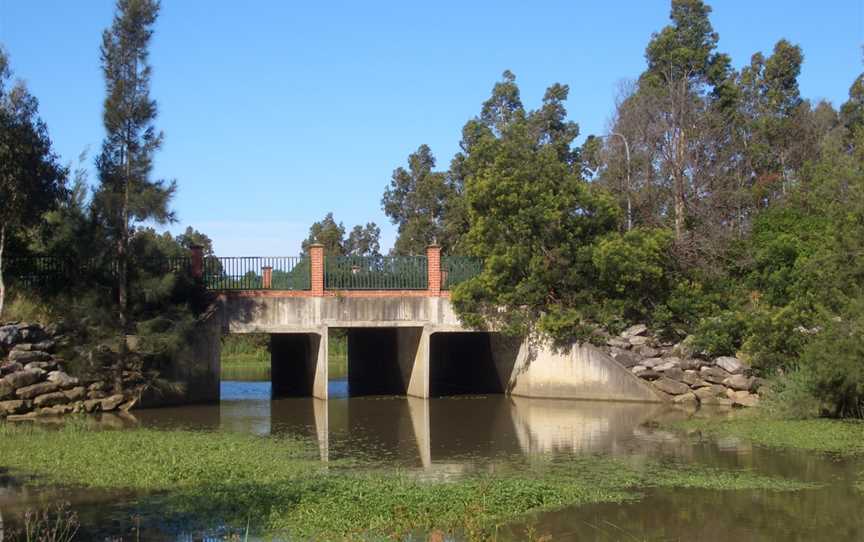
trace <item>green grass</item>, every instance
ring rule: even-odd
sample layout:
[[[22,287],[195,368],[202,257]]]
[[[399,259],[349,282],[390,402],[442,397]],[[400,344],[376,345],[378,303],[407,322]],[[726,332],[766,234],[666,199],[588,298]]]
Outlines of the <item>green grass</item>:
[[[864,422],[852,420],[815,419],[803,420],[780,420],[758,415],[747,415],[729,419],[694,419],[675,423],[673,426],[690,431],[698,431],[707,436],[733,436],[749,440],[756,444],[769,447],[801,450],[846,455],[857,455],[864,454]]]
[[[507,468],[445,482],[420,481],[409,472],[333,461],[326,466],[315,459],[315,451],[309,443],[294,439],[214,432],[140,430],[94,431],[81,424],[72,423],[59,430],[25,426],[0,426],[0,463],[16,473],[37,475],[33,483],[54,484],[61,483],[106,489],[129,489],[156,496],[168,514],[189,514],[221,520],[242,528],[249,521],[262,533],[306,539],[404,537],[414,532],[427,532],[436,529],[459,533],[469,539],[487,539],[499,526],[538,511],[596,502],[617,502],[638,498],[640,488],[655,487],[793,490],[811,487],[804,483],[758,475],[749,471],[721,471],[677,464],[654,464],[637,469],[617,460],[598,456],[583,456],[531,469]]]

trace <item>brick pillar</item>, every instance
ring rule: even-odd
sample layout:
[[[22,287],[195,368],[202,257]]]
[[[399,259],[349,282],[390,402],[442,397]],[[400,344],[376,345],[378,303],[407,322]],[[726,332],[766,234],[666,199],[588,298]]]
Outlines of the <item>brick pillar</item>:
[[[311,270],[311,289],[312,295],[319,296],[323,296],[324,292],[324,245],[316,243],[309,246]]]
[[[190,247],[191,257],[191,273],[193,278],[197,280],[202,280],[204,268],[203,261],[203,247],[198,245],[193,245]]]
[[[272,267],[268,266],[264,266],[266,267],[262,267],[262,289],[272,289]]]
[[[441,248],[436,243],[428,246],[426,250],[427,260],[427,288],[430,296],[439,296],[441,291]]]

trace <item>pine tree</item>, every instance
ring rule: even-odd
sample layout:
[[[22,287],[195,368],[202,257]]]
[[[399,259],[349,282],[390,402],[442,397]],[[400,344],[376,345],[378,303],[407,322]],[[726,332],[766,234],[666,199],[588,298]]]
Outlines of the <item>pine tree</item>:
[[[128,249],[130,237],[137,223],[147,220],[163,223],[175,220],[168,204],[176,189],[175,181],[150,180],[154,154],[162,145],[163,135],[153,126],[157,115],[157,104],[150,96],[151,67],[148,63],[148,48],[160,7],[157,0],[118,0],[112,26],[104,31],[101,49],[101,58],[107,93],[104,103],[103,119],[106,135],[97,164],[100,184],[94,197],[94,205],[115,246],[117,261],[117,290],[121,326],[127,326]]]

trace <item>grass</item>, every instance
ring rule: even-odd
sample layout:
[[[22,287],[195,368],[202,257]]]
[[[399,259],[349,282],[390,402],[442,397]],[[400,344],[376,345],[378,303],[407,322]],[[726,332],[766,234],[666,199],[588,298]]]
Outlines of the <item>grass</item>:
[[[315,459],[315,451],[308,442],[293,439],[215,432],[139,429],[119,431],[92,431],[82,424],[71,423],[58,430],[26,426],[0,426],[0,462],[14,473],[37,475],[31,483],[53,484],[60,483],[105,489],[131,489],[153,497],[171,513],[210,518],[243,527],[249,522],[263,533],[302,539],[366,539],[382,537],[404,538],[414,533],[442,530],[476,540],[491,538],[499,526],[535,512],[589,503],[618,502],[638,498],[640,488],[659,487],[704,488],[722,490],[798,490],[812,486],[796,481],[763,476],[747,471],[722,471],[678,464],[654,464],[638,469],[617,460],[598,456],[583,456],[530,469],[508,468],[444,482],[418,480],[410,472],[333,462],[326,466]]]
[[[756,444],[769,447],[846,455],[864,455],[864,422],[856,420],[813,419],[801,420],[787,420],[773,419],[763,415],[751,414],[728,419],[693,419],[673,424],[677,428],[699,432],[710,437],[725,436],[733,436],[749,440]]]

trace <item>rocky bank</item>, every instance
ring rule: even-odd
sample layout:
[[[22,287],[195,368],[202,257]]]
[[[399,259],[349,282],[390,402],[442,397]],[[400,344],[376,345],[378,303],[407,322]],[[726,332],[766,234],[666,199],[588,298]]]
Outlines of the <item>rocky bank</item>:
[[[19,420],[45,416],[56,416],[71,413],[84,413],[107,412],[118,410],[127,411],[134,406],[145,386],[145,376],[134,371],[125,371],[117,367],[101,375],[88,377],[72,377],[66,371],[66,362],[56,352],[63,347],[68,347],[71,341],[63,332],[62,327],[55,325],[43,327],[35,324],[14,322],[0,326],[0,417],[9,420]]]
[[[759,405],[759,391],[764,383],[762,379],[751,375],[749,368],[742,360],[734,357],[719,357],[711,359],[699,359],[686,346],[686,342],[675,344],[664,343],[652,336],[646,325],[634,325],[615,337],[606,337],[606,351],[618,362],[638,377],[650,383],[660,395],[675,404],[695,407],[700,405],[750,407]]]

